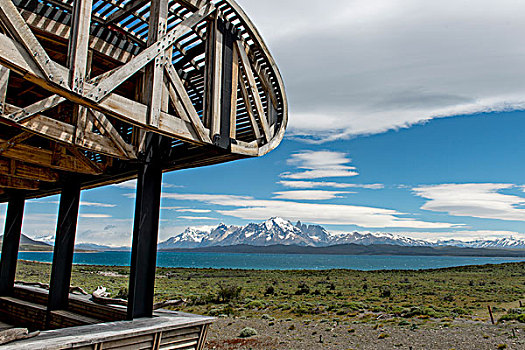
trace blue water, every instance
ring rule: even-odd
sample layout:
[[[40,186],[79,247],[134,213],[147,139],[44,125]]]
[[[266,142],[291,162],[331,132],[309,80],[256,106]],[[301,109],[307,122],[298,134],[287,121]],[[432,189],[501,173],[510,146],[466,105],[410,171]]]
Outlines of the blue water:
[[[509,262],[525,261],[525,259],[515,258],[481,257],[417,256],[396,256],[330,255],[284,254],[243,254],[219,253],[170,252],[159,252],[157,262],[158,267],[211,268],[247,269],[268,270],[280,269],[284,270],[303,269],[321,270],[326,269],[344,269],[367,270],[398,269],[414,270],[471,265],[494,264]],[[130,264],[130,252],[100,252],[98,253],[74,253],[74,264],[126,266]],[[19,252],[19,259],[43,262],[52,262],[52,252]]]

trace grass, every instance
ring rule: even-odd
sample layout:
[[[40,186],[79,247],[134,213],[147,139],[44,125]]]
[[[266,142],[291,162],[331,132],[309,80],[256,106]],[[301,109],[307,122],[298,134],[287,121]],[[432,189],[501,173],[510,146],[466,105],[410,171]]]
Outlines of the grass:
[[[468,317],[474,319],[487,316],[487,305],[491,305],[499,316],[507,314],[507,309],[525,297],[525,263],[505,264],[461,267],[418,271],[387,270],[383,271],[328,270],[322,271],[303,270],[293,271],[256,271],[250,270],[157,268],[155,296],[156,301],[171,299],[183,299],[187,302],[177,309],[201,314],[218,315],[259,316],[265,314],[278,318],[301,317],[312,319],[337,319],[358,322],[375,322],[379,314],[386,314],[395,318],[396,324],[405,319],[416,319]],[[115,296],[127,287],[129,268],[104,266],[74,265],[71,285],[83,287],[89,293],[100,285],[104,286]],[[18,265],[17,281],[49,283],[50,264],[20,261]],[[517,315],[501,319],[518,319]]]

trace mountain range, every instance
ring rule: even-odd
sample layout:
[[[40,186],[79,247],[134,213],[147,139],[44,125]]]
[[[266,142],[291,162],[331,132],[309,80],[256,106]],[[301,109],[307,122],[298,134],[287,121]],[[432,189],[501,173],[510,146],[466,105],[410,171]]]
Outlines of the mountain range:
[[[260,223],[250,223],[245,226],[239,226],[220,224],[216,226],[196,227],[189,227],[182,232],[158,244],[159,250],[198,248],[222,246],[247,245],[255,246],[292,245],[300,246],[321,247],[349,244],[366,245],[389,245],[413,247],[430,247],[451,246],[465,248],[488,248],[525,249],[525,240],[510,237],[491,240],[475,240],[471,241],[449,240],[443,240],[435,242],[411,238],[400,235],[388,233],[363,233],[355,232],[332,234],[320,225],[307,225],[298,221],[295,225],[289,221],[278,217],[274,217]]]

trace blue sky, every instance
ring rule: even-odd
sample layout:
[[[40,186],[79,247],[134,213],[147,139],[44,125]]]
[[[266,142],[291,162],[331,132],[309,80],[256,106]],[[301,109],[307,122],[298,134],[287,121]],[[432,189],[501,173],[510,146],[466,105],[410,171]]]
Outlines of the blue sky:
[[[216,225],[220,222],[239,225],[277,215],[293,221],[320,224],[333,232],[364,231],[401,233],[411,237],[434,240],[450,238],[471,239],[514,236],[525,239],[525,148],[522,134],[525,129],[525,36],[525,4],[511,0],[479,0],[430,2],[417,0],[333,0],[330,5],[312,0],[265,1],[239,0],[264,37],[283,75],[289,101],[290,122],[285,140],[276,150],[260,158],[165,174],[162,200],[160,240],[175,235],[188,226]],[[134,204],[134,182],[83,192],[77,241],[122,245],[130,245]],[[28,201],[23,231],[33,237],[54,235],[58,201],[56,197]]]
[[[399,232],[412,237],[434,240],[448,238],[468,239],[512,236],[525,238],[525,163],[525,149],[522,145],[522,132],[525,128],[525,112],[505,112],[437,119],[407,128],[315,145],[288,136],[278,149],[264,157],[244,160],[210,167],[175,172],[164,175],[160,238],[165,239],[190,226],[216,225],[220,222],[239,225],[279,215],[294,221],[298,219],[308,223],[319,223],[334,232],[362,231],[381,232]],[[129,244],[132,228],[134,181],[83,192],[78,231],[78,241],[118,244]],[[28,201],[23,231],[31,236],[54,235],[58,196],[48,198]]]

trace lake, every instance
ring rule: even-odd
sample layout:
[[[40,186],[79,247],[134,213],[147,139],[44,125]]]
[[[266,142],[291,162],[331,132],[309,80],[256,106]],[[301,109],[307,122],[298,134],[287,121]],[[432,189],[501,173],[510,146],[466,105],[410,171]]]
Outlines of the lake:
[[[321,255],[299,254],[253,254],[178,252],[159,252],[157,262],[158,267],[211,268],[272,270],[280,269],[284,270],[307,269],[318,270],[333,269],[377,270],[390,269],[403,269],[410,270],[440,268],[470,265],[495,264],[501,263],[525,261],[519,258],[430,256],[389,256],[347,255]],[[95,253],[74,253],[74,263],[78,264],[101,265],[130,266],[130,252],[97,252]],[[19,252],[19,259],[43,262],[52,262],[52,252]]]

